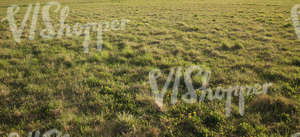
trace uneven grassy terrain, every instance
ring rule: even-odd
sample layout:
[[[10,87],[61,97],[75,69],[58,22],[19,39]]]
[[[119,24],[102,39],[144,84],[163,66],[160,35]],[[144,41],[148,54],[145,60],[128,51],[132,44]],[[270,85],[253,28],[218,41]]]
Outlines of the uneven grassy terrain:
[[[89,53],[84,53],[82,43],[84,37],[66,37],[51,40],[43,39],[38,36],[32,41],[28,40],[28,29],[31,23],[31,17],[25,28],[21,43],[15,43],[7,21],[0,22],[0,136],[6,136],[11,132],[17,132],[24,137],[31,131],[44,131],[55,128],[72,136],[135,136],[139,137],[148,136],[185,136],[216,136],[223,137],[244,136],[248,137],[252,136],[265,137],[289,136],[300,131],[300,42],[295,33],[290,13],[292,7],[300,1],[294,0],[59,0],[62,6],[70,6],[70,12],[66,24],[106,21],[111,21],[115,19],[127,19],[131,21],[126,25],[125,30],[104,32],[103,38],[104,44],[102,52],[97,52],[95,38],[90,44]],[[171,68],[179,66],[186,68],[193,65],[202,66],[212,71],[209,87],[214,88],[218,86],[226,87],[237,85],[253,85],[257,83],[263,84],[269,82],[273,83],[267,95],[255,96],[249,96],[245,98],[245,115],[241,116],[238,112],[237,100],[233,100],[232,112],[230,117],[225,117],[225,100],[219,101],[207,101],[191,104],[180,102],[173,106],[166,102],[163,110],[159,109],[151,96],[151,90],[149,82],[149,72],[155,68],[161,69],[164,74],[158,87],[162,87]],[[0,20],[7,16],[7,8],[14,4],[21,6],[17,21],[22,21],[28,4],[38,2],[31,0],[0,0]],[[53,24],[58,24],[59,13],[51,12]],[[38,31],[45,27],[40,15],[38,21]],[[181,82],[180,94],[186,92],[183,82]],[[195,80],[194,85],[199,87],[200,83]],[[49,1],[38,1],[43,5]]]

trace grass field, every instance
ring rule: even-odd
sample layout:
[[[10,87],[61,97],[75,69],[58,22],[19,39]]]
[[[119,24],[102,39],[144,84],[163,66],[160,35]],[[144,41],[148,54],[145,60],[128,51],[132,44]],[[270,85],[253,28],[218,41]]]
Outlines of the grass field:
[[[36,36],[35,40],[28,40],[28,32],[31,22],[31,16],[24,30],[22,40],[19,44],[14,40],[7,21],[0,22],[0,136],[7,136],[12,132],[16,132],[25,137],[29,132],[38,130],[42,132],[55,128],[73,137],[82,136],[106,136],[151,137],[159,136],[163,137],[224,136],[232,137],[245,136],[269,137],[290,136],[300,131],[300,41],[296,36],[290,12],[292,7],[300,2],[296,0],[57,0],[64,6],[69,6],[70,12],[66,20],[67,24],[107,21],[125,19],[130,20],[124,30],[103,32],[103,48],[101,52],[96,50],[96,39],[91,40],[88,54],[84,53],[82,43],[84,37],[70,37],[56,38],[49,40]],[[149,72],[156,68],[161,69],[164,74],[158,86],[162,87],[169,71],[173,67],[181,66],[187,68],[193,65],[202,66],[212,71],[209,87],[214,89],[218,86],[226,87],[236,85],[251,85],[271,82],[272,86],[269,90],[267,95],[245,97],[245,115],[241,116],[238,112],[237,100],[233,100],[231,116],[225,117],[225,100],[216,100],[190,104],[178,102],[175,106],[165,102],[163,110],[156,105],[151,96],[151,90],[149,82]],[[34,4],[38,1],[28,0],[0,0],[0,20],[7,16],[7,8],[14,4],[20,6],[20,11],[17,16],[19,23],[23,20],[28,4]],[[51,12],[53,24],[59,23],[59,13]],[[37,31],[45,27],[39,15]],[[180,94],[187,91],[183,83],[181,83]],[[42,6],[49,1],[39,0]],[[202,84],[196,81],[195,86]]]

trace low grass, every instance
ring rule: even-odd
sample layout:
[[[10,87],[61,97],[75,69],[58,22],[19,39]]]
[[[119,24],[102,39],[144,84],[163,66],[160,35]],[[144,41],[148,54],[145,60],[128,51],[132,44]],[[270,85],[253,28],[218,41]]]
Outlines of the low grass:
[[[89,22],[110,21],[117,19],[126,19],[131,20],[123,31],[110,31],[104,32],[104,43],[102,52],[96,51],[96,39],[92,40],[88,54],[83,52],[83,37],[74,37],[48,40],[38,37],[33,41],[28,40],[28,32],[24,31],[21,43],[16,43],[13,38],[7,22],[1,22],[0,27],[0,135],[6,136],[11,132],[17,132],[24,136],[33,131],[45,131],[55,128],[72,136],[170,136],[262,136],[289,136],[300,131],[300,114],[299,110],[300,96],[300,41],[294,32],[293,23],[290,19],[290,10],[297,1],[291,0],[160,0],[60,0],[61,5],[70,7],[70,11],[67,21],[68,25],[75,22],[85,23]],[[231,85],[250,85],[269,82],[273,83],[268,96],[258,97],[246,97],[245,116],[239,116],[236,102],[230,117],[225,117],[225,101],[205,101],[200,103],[190,104],[180,102],[172,106],[167,104],[163,110],[157,107],[150,95],[151,91],[148,76],[149,72],[156,67],[165,72],[159,85],[161,88],[167,77],[167,72],[173,67],[181,66],[188,67],[192,65],[205,66],[211,70],[212,74],[209,86],[214,88],[218,86],[227,87]],[[7,7],[15,3],[21,7],[17,19],[21,21],[25,13],[27,4],[37,2],[32,0],[0,0],[0,19],[5,18]],[[41,16],[39,16],[38,24],[38,30],[43,29]],[[58,23],[58,15],[52,12],[53,22]],[[180,88],[180,93],[187,92],[186,88]],[[40,0],[43,6],[49,0]],[[30,27],[29,22],[24,29],[26,30]]]

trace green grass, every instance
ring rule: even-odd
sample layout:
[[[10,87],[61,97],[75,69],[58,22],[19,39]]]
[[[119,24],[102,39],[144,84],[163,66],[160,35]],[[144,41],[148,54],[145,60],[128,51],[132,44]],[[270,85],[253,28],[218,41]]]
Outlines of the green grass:
[[[25,32],[21,43],[16,43],[13,39],[7,22],[1,22],[0,30],[0,135],[6,136],[11,132],[17,132],[24,136],[29,132],[38,130],[43,131],[55,128],[72,136],[181,136],[260,136],[289,136],[300,131],[300,93],[300,42],[297,38],[290,17],[290,10],[297,1],[293,0],[123,0],[62,0],[60,4],[70,7],[70,13],[66,21],[69,24],[76,22],[85,23],[89,22],[110,21],[117,19],[126,19],[130,20],[125,30],[104,32],[104,45],[102,53],[96,50],[96,39],[91,42],[88,55],[84,53],[82,45],[83,37],[75,37],[50,40],[42,39],[38,37],[32,41],[27,40],[28,32]],[[186,68],[192,65],[205,66],[211,70],[212,74],[209,87],[215,88],[218,86],[227,87],[231,85],[252,85],[259,83],[273,82],[273,86],[269,91],[267,96],[246,97],[245,116],[239,116],[237,103],[234,99],[231,117],[225,118],[225,101],[206,101],[201,103],[187,104],[180,102],[174,106],[168,105],[162,110],[157,107],[150,95],[150,88],[148,74],[153,68],[160,68],[164,73],[160,87],[164,84],[168,71],[173,67],[182,66]],[[21,13],[17,15],[19,20],[23,19],[27,4],[37,2],[32,0],[1,0],[0,5],[0,19],[5,18],[7,7],[13,4],[21,6]],[[181,82],[180,94],[188,91]],[[43,29],[41,16],[39,16],[39,30]],[[42,6],[48,0],[42,0]],[[53,18],[58,24],[58,18]],[[25,30],[28,30],[28,22]]]

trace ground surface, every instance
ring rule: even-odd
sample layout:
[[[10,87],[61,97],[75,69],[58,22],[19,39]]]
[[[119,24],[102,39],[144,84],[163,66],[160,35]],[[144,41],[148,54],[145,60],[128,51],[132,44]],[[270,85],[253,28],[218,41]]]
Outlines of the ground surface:
[[[130,20],[125,30],[104,32],[104,47],[102,52],[97,52],[94,39],[91,44],[90,53],[84,53],[82,45],[83,37],[75,37],[50,40],[42,39],[37,36],[35,40],[28,40],[28,32],[25,31],[21,43],[16,43],[13,39],[7,21],[1,22],[0,29],[0,134],[6,136],[11,132],[17,132],[24,136],[29,132],[38,130],[43,131],[55,128],[72,136],[206,136],[289,136],[300,131],[300,116],[299,112],[300,94],[300,41],[296,36],[290,14],[290,10],[298,2],[294,0],[118,0],[60,0],[61,5],[70,7],[70,12],[66,22],[70,24],[77,22],[85,23],[89,22],[110,21],[117,19],[126,19]],[[169,70],[173,67],[180,66],[186,68],[192,65],[199,65],[211,70],[212,74],[209,86],[215,89],[217,86],[252,85],[259,83],[273,82],[272,87],[265,96],[254,96],[246,97],[245,116],[239,116],[236,100],[230,117],[225,117],[225,100],[219,101],[208,101],[191,104],[180,102],[173,106],[166,103],[164,110],[159,110],[150,95],[150,89],[148,74],[153,68],[160,68],[165,75],[161,80],[160,87],[164,84]],[[37,1],[0,0],[0,20],[6,16],[6,10],[10,5],[15,4],[21,6],[21,11],[18,15],[19,22],[23,19],[28,2],[33,4]],[[183,83],[179,93],[185,93],[186,89]],[[58,23],[58,18],[53,17],[53,22]],[[43,24],[40,16],[37,24]],[[29,28],[31,23],[27,23],[25,30]],[[42,6],[48,1],[40,1]],[[51,16],[60,16],[52,12]],[[44,27],[39,25],[39,29]]]

